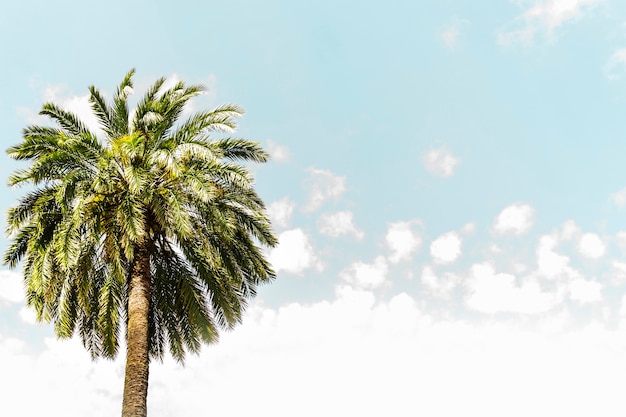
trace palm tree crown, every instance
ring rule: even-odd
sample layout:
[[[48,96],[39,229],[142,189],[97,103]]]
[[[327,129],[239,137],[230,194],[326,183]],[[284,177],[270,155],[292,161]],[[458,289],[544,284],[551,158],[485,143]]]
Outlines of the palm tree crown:
[[[258,284],[271,280],[275,275],[260,246],[274,246],[277,242],[265,212],[264,203],[253,188],[253,177],[240,161],[266,162],[269,156],[257,143],[233,137],[211,138],[210,132],[232,132],[243,109],[235,105],[225,105],[179,120],[188,101],[203,91],[202,86],[179,83],[166,90],[164,77],[154,82],[131,113],[126,99],[132,91],[133,70],[126,75],[109,104],[95,87],[90,87],[90,101],[103,133],[95,134],[77,116],[47,102],[39,113],[52,119],[57,127],[34,125],[23,130],[23,141],[7,150],[13,159],[30,161],[28,168],[16,171],[9,179],[10,186],[29,185],[35,186],[9,211],[7,231],[13,240],[3,260],[13,268],[22,261],[28,304],[33,307],[39,320],[53,322],[58,336],[66,339],[77,331],[92,356],[114,357],[119,350],[120,328],[127,331],[127,384],[131,350],[139,342],[141,361],[162,357],[167,347],[175,359],[183,361],[186,351],[197,352],[202,344],[216,341],[218,328],[230,328],[240,321],[248,298],[254,295]],[[147,364],[144,380],[147,389]]]

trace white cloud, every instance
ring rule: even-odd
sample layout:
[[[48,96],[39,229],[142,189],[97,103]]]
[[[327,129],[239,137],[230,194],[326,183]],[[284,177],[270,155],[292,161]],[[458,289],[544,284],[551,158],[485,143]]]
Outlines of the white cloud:
[[[594,259],[598,259],[605,255],[606,249],[606,245],[603,241],[597,234],[591,233],[585,233],[580,237],[577,248],[579,253],[583,256],[587,258]]]
[[[460,36],[465,29],[469,24],[469,21],[465,19],[455,19],[447,25],[442,31],[440,35],[442,41],[445,47],[451,50],[455,49],[458,45]]]
[[[89,94],[80,95],[76,95],[72,93],[68,93],[66,85],[53,85],[45,88],[43,92],[43,97],[44,102],[52,102],[63,109],[75,114],[90,130],[98,135],[103,135],[97,118],[94,114],[89,101]],[[33,122],[40,123],[42,119],[38,118]]]
[[[18,315],[22,321],[28,324],[34,325],[38,323],[36,318],[36,314],[34,310],[33,309],[26,306],[24,306],[19,310]]]
[[[626,295],[624,295],[621,300],[620,307],[618,314],[623,317],[626,317]]]
[[[626,251],[626,231],[621,231],[617,233],[616,238],[618,245],[622,251]]]
[[[601,301],[603,285],[593,280],[586,280],[581,272],[569,266],[569,257],[559,254],[555,250],[559,242],[558,234],[554,233],[550,235],[545,235],[540,238],[536,253],[538,267],[537,272],[541,276],[558,281],[556,295],[559,300],[567,294],[573,300],[583,304]],[[605,248],[604,244],[596,234],[582,234],[579,240],[578,250],[583,256],[596,259],[604,255]],[[614,283],[619,281],[623,265],[619,262],[613,261]]]
[[[561,233],[561,238],[564,240],[571,240],[581,235],[581,230],[579,226],[572,220],[567,220],[563,225]]]
[[[151,363],[148,405],[152,417],[176,415],[205,415],[208,398],[214,415],[270,414],[276,417],[334,415],[452,416],[477,415],[484,417],[551,415],[619,417],[625,412],[620,384],[626,371],[626,336],[622,330],[608,328],[596,323],[568,330],[557,322],[570,320],[560,312],[551,314],[535,328],[523,320],[473,322],[466,319],[436,318],[421,309],[415,299],[404,293],[396,294],[388,301],[377,301],[370,291],[341,286],[337,288],[336,298],[311,304],[293,303],[276,308],[268,308],[257,302],[251,304],[241,325],[231,332],[224,332],[218,344],[203,348],[199,356],[189,356],[184,368],[168,357],[162,362]],[[44,414],[106,416],[120,414],[123,382],[123,359],[91,361],[77,340],[59,342],[48,339],[40,352],[28,348],[24,341],[0,335],[0,390],[3,394],[2,412],[32,417]],[[246,385],[256,388],[246,391],[246,401],[241,401],[241,392],[231,388],[241,385],[242,374],[246,376]],[[275,401],[275,392],[281,392],[281,401]],[[32,401],[32,392],[37,392],[37,401]],[[72,401],[67,401],[67,392],[72,392]]]
[[[289,149],[285,146],[278,145],[278,144],[271,140],[268,140],[268,151],[271,155],[272,159],[278,162],[283,162],[289,160]]]
[[[626,188],[624,188],[610,195],[610,200],[615,204],[620,207],[624,207],[626,204]],[[623,55],[624,63],[625,65],[626,63],[626,48]]]
[[[311,268],[322,269],[322,264],[315,253],[305,232],[299,228],[283,232],[278,236],[279,244],[269,251],[268,258],[277,273],[283,271],[296,274],[300,274],[305,270]]]
[[[23,280],[22,274],[6,270],[2,270],[0,273],[0,306],[10,304],[23,302],[25,298],[25,291],[22,280]]]
[[[350,211],[340,211],[333,213],[327,213],[322,215],[319,220],[320,233],[333,237],[337,237],[350,234],[359,240],[364,237],[364,233],[355,226],[353,220],[353,213]]]
[[[86,415],[102,417],[121,413],[121,397],[123,386],[123,365],[120,360],[114,362],[102,360],[93,363],[78,340],[62,341],[46,338],[43,352],[34,352],[22,340],[0,336],[0,365],[4,378],[0,378],[0,392],[4,393],[1,408],[4,414],[17,414],[28,417],[47,414],[58,415]],[[37,401],[32,401],[32,392],[38,392]],[[67,401],[67,392],[72,392],[72,401]]]
[[[501,234],[506,234],[511,233],[517,235],[525,234],[530,228],[534,220],[534,210],[529,204],[514,204],[505,208],[497,217],[494,224],[495,231]]]
[[[316,211],[323,203],[329,199],[336,199],[342,195],[346,189],[345,183],[346,177],[336,175],[330,171],[313,168],[309,168],[309,172],[311,173],[310,180],[310,188],[311,188],[308,201],[305,207],[305,211]]]
[[[437,297],[449,298],[453,289],[460,283],[461,279],[458,275],[451,273],[445,273],[438,277],[431,265],[425,265],[422,269],[420,280],[422,285]]]
[[[172,73],[171,75],[167,77],[160,90],[162,92],[164,92],[172,88],[177,84],[183,80],[180,77],[177,73]]]
[[[289,197],[285,196],[279,200],[275,201],[268,205],[267,209],[267,213],[273,225],[284,228],[288,227],[295,207],[295,203],[291,201]]]
[[[470,234],[474,233],[476,229],[476,224],[473,222],[471,222],[466,224],[461,228],[461,232],[465,234]]]
[[[470,276],[467,282],[468,294],[466,300],[468,306],[472,309],[486,313],[511,312],[525,314],[536,314],[546,312],[555,306],[557,300],[554,295],[543,291],[537,281],[530,279],[524,280],[520,286],[517,285],[515,276],[503,273],[497,273],[490,263],[474,264],[470,270]]]
[[[626,263],[617,260],[613,260],[611,264],[613,269],[611,276],[611,282],[615,285],[620,285],[626,282]]]
[[[594,6],[603,1],[601,0],[546,0],[544,1],[535,1],[532,6],[516,19],[514,26],[519,27],[511,30],[498,32],[497,36],[497,40],[500,45],[509,45],[517,43],[528,44],[532,44],[538,36],[544,35],[548,41],[554,41],[554,31],[567,22],[579,19]]]
[[[454,170],[460,160],[447,150],[443,148],[435,149],[428,151],[423,158],[426,170],[433,175],[440,177],[450,177],[454,174]]]
[[[536,252],[538,268],[539,273],[548,278],[555,278],[567,272],[568,271],[569,257],[557,253],[555,249],[559,241],[558,238],[552,235],[545,235],[540,238]]]
[[[611,81],[619,79],[623,76],[626,69],[626,47],[615,51],[609,58],[604,67],[604,75]],[[623,189],[611,196],[617,205],[621,207],[626,203],[626,189]]]
[[[389,224],[385,238],[386,243],[391,252],[389,259],[391,263],[397,263],[403,261],[411,260],[411,255],[419,249],[422,241],[418,233],[413,230],[413,227],[420,224],[419,221],[410,221],[406,222],[398,222]]]
[[[599,0],[547,0],[549,1],[538,2],[531,8],[525,12],[525,16],[542,21],[546,28],[550,31],[562,25],[565,21],[579,18],[583,13],[582,9],[599,3]]]
[[[349,267],[340,273],[340,277],[346,282],[356,286],[357,288],[369,290],[377,288],[383,285],[386,281],[388,270],[387,260],[381,256],[377,256],[373,263],[368,264],[359,261],[354,263]]]
[[[430,248],[430,253],[435,263],[441,264],[445,264],[453,262],[461,255],[461,239],[456,232],[449,232],[440,236],[431,243]]]
[[[595,281],[579,278],[571,281],[569,285],[570,298],[581,303],[588,303],[597,302],[602,300],[602,292],[603,285]]]
[[[488,247],[488,251],[492,254],[496,255],[504,253],[504,251],[501,247],[494,243],[491,243]]]

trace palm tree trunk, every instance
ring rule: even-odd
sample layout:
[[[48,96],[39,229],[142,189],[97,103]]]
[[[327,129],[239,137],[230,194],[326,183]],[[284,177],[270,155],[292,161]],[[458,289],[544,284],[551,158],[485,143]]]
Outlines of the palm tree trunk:
[[[145,245],[136,252],[131,274],[128,299],[127,351],[122,411],[122,417],[147,417],[147,398],[149,367],[149,345],[148,322],[150,299],[150,253]]]

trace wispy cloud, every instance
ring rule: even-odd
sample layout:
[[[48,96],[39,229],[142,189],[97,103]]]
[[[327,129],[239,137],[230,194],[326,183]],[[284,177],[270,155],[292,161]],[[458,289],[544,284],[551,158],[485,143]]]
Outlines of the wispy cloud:
[[[619,207],[624,207],[626,204],[626,188],[624,188],[612,194],[608,197],[613,203]],[[624,56],[625,62],[626,64],[626,51],[625,49]]]
[[[454,171],[460,160],[445,148],[440,148],[438,149],[433,149],[429,151],[423,156],[423,160],[426,170],[434,176],[443,177],[450,177],[454,175]]]
[[[622,78],[626,70],[626,48],[622,48],[617,50],[610,56],[603,69],[605,77],[612,81]],[[626,202],[626,188],[615,194],[617,205],[623,206]]]
[[[511,25],[512,29],[508,29],[500,30],[497,34],[497,43],[504,46],[515,44],[522,44],[531,45],[540,37],[544,37],[549,41],[554,41],[556,30],[569,22],[580,19],[603,0],[545,0],[533,2],[531,7],[527,9],[519,16],[515,20]]]
[[[469,20],[465,19],[456,18],[446,25],[440,33],[440,38],[446,48],[450,50],[453,50],[457,48],[464,32],[469,26]]]
[[[279,162],[284,162],[289,160],[290,153],[288,147],[284,146],[278,144],[272,140],[268,140],[267,148],[269,153],[274,161]]]
[[[288,227],[296,204],[287,196],[280,199],[269,204],[267,208],[267,213],[273,225],[284,228]]]
[[[323,203],[330,199],[336,199],[342,195],[346,190],[346,177],[337,175],[330,171],[314,168],[309,169],[310,175],[308,182],[310,189],[308,201],[304,207],[305,211],[311,212],[316,210],[321,207]]]
[[[333,213],[326,213],[321,216],[318,221],[319,229],[320,233],[332,237],[338,237],[346,235],[353,235],[356,239],[361,240],[364,236],[364,232],[358,229],[354,223],[353,214],[351,211],[346,210]]]

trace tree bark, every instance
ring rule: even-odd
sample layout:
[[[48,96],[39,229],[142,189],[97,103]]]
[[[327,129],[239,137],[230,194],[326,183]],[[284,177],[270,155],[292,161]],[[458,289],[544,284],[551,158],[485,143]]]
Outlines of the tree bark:
[[[147,398],[149,367],[149,344],[148,323],[151,287],[150,266],[150,252],[145,244],[136,251],[131,273],[128,300],[127,351],[122,410],[122,417],[147,417]]]

